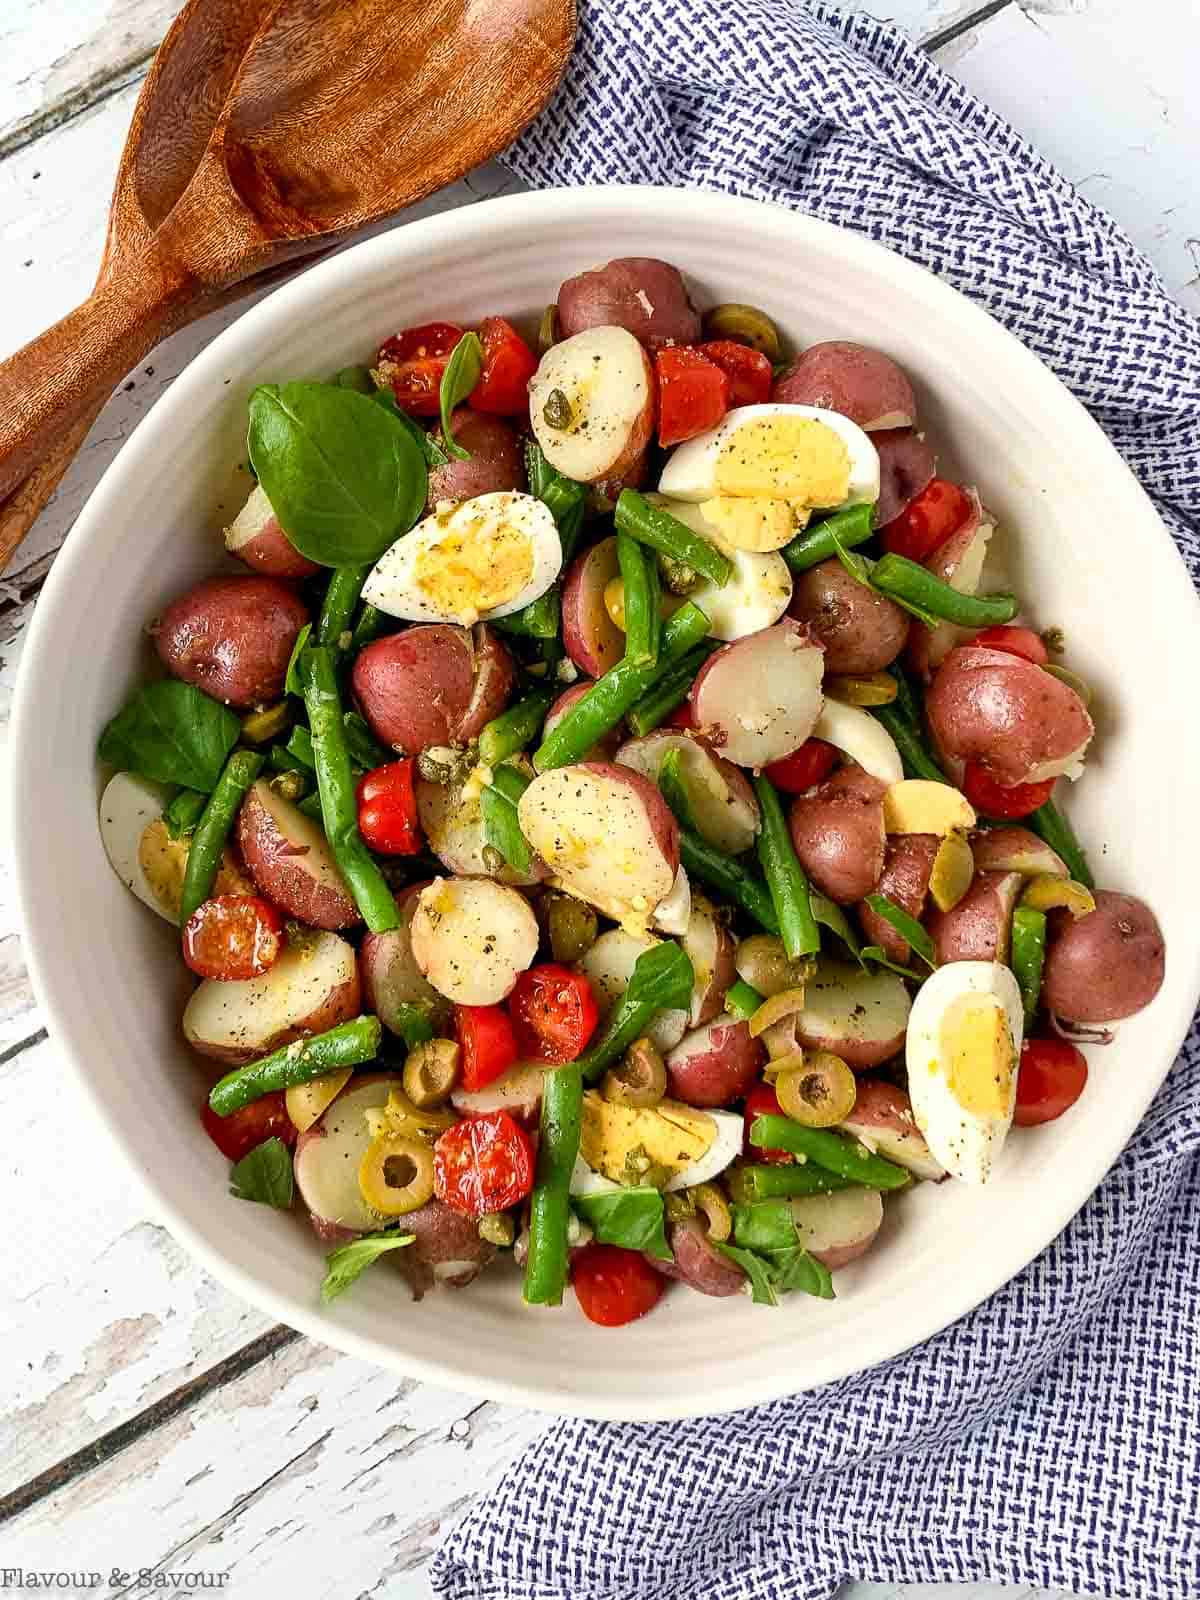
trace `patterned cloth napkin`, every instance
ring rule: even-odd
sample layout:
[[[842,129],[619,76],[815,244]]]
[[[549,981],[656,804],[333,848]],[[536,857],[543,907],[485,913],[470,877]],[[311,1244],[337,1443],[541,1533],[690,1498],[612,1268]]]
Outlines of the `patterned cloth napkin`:
[[[1200,1593],[1200,1031],[1194,1030],[1159,1097],[1118,1164],[1073,1222],[1029,1268],[974,1312],[923,1346],[868,1373],[736,1416],[657,1426],[560,1422],[529,1450],[457,1526],[433,1565],[434,1590],[460,1600],[797,1600],[831,1595],[846,1577],[915,1582],[988,1580],[1147,1600],[1195,1600]],[[719,190],[776,201],[864,233],[931,269],[987,309],[1035,351],[1088,406],[1144,484],[1200,578],[1200,325],[1169,299],[1146,258],[1014,131],[889,26],[794,0],[586,0],[578,49],[557,99],[503,159],[532,186],[639,181]]]

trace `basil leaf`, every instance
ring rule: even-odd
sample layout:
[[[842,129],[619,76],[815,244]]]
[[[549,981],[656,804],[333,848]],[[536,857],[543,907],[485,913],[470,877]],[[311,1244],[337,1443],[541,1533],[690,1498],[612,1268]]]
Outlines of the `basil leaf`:
[[[860,953],[860,962],[870,961],[916,983],[922,983],[925,975],[892,961],[879,945],[870,945],[863,948]]]
[[[207,796],[190,789],[183,789],[172,799],[163,812],[163,820],[169,839],[176,840],[192,833],[207,803]]]
[[[841,907],[810,886],[809,894],[810,906],[814,919],[837,936],[861,965],[861,958],[859,942]]]
[[[253,1149],[233,1166],[230,1175],[230,1192],[235,1198],[267,1204],[282,1210],[291,1209],[294,1192],[294,1178],[291,1154],[281,1139],[272,1137]]]
[[[433,467],[449,464],[449,457],[431,433],[427,432],[419,423],[398,405],[392,392],[386,389],[378,389],[370,397],[399,421],[401,425],[421,450],[427,465]]]
[[[331,384],[291,383],[258,386],[250,398],[248,448],[252,465],[292,544],[313,562],[332,567],[372,563],[414,524],[426,504],[428,474],[421,450],[397,417],[365,395]]]
[[[746,1273],[751,1285],[753,1303],[774,1306],[779,1305],[779,1297],[775,1288],[775,1274],[769,1262],[749,1250],[721,1242],[713,1241],[716,1249],[743,1268]]]
[[[101,760],[154,781],[178,784],[206,795],[215,788],[226,759],[240,735],[240,721],[232,711],[190,684],[175,680],[164,680],[143,687],[107,725],[100,738],[98,752]]]
[[[777,1304],[779,1295],[795,1291],[804,1292],[819,1298],[834,1298],[831,1273],[800,1245],[790,1204],[785,1199],[732,1207],[734,1248],[740,1253],[734,1257],[750,1276],[753,1298],[758,1303]]]
[[[365,1270],[381,1255],[390,1250],[410,1245],[415,1237],[395,1229],[360,1238],[329,1253],[326,1258],[327,1271],[321,1286],[322,1303],[328,1303],[348,1289]]]
[[[763,1253],[794,1247],[797,1243],[797,1235],[790,1205],[787,1200],[769,1200],[745,1205],[733,1205],[732,1212],[734,1241],[738,1246]]]
[[[866,896],[866,904],[893,928],[931,969],[936,969],[937,965],[933,941],[921,924],[902,908],[881,894],[873,893]]]
[[[572,1202],[576,1210],[592,1227],[598,1241],[637,1251],[647,1251],[658,1259],[672,1260],[673,1256],[666,1240],[664,1224],[665,1209],[662,1195],[657,1189],[642,1187],[584,1196],[574,1197]]]
[[[682,770],[682,751],[673,745],[665,754],[658,771],[658,786],[668,806],[680,824],[696,834],[700,832],[693,813]]]
[[[792,1250],[781,1253],[774,1261],[776,1275],[775,1284],[779,1293],[799,1291],[820,1299],[835,1299],[831,1270],[798,1245]]]
[[[499,852],[508,866],[518,873],[528,874],[533,860],[533,852],[523,833],[517,813],[518,802],[531,780],[511,765],[501,765],[493,771],[492,783],[483,789],[481,796],[481,812],[485,842]]]
[[[689,1008],[695,977],[692,964],[682,947],[670,940],[665,940],[639,955],[624,994],[611,1011],[600,1033],[577,1063],[587,1083],[595,1081],[609,1064],[619,1057],[661,1011]]]
[[[456,442],[451,429],[450,420],[452,411],[467,399],[479,381],[483,366],[483,348],[477,334],[467,331],[456,344],[442,374],[439,396],[443,446],[449,454],[460,460],[469,460],[472,454]]]
[[[300,662],[312,632],[312,623],[305,623],[299,631],[289,659],[285,680],[285,693],[303,698],[304,692],[300,669]]]

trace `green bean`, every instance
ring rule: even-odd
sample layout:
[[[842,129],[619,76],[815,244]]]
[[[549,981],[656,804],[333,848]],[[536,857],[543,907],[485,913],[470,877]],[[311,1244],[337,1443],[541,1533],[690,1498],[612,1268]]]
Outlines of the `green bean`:
[[[733,571],[732,562],[714,545],[697,534],[661,506],[653,505],[637,491],[627,488],[622,491],[617,502],[614,519],[617,531],[688,566],[720,587],[726,584]]]
[[[518,873],[528,874],[533,858],[533,853],[518,820],[517,807],[521,797],[531,780],[514,766],[498,766],[493,771],[491,784],[483,788],[481,796],[481,811],[485,842],[498,851],[508,866]]]
[[[586,1082],[593,1083],[638,1038],[661,1011],[686,1008],[690,1005],[695,975],[690,959],[679,945],[667,940],[652,946],[638,957],[624,994],[611,1011],[600,1033],[577,1063]]]
[[[526,448],[526,462],[529,493],[545,503],[555,519],[559,534],[564,566],[571,560],[582,526],[586,495],[585,486],[567,478],[550,465],[536,442],[530,441]]]
[[[761,827],[756,843],[758,857],[776,914],[780,935],[789,960],[819,953],[820,933],[810,907],[808,880],[798,860],[778,793],[768,778],[760,774],[753,779],[761,815]]]
[[[345,741],[352,765],[366,771],[388,764],[397,759],[395,752],[387,749],[376,741],[365,719],[357,712],[352,711],[344,713],[343,722]]]
[[[358,829],[356,797],[345,733],[333,654],[327,646],[315,646],[305,652],[303,678],[325,832],[336,859],[370,931],[381,932],[399,927],[399,916],[393,895],[375,860],[365,846]]]
[[[894,662],[888,670],[898,686],[894,704],[896,711],[916,730],[920,730],[923,723],[922,697],[920,692],[914,685],[908,674],[898,662]]]
[[[215,1084],[209,1095],[209,1106],[218,1116],[225,1117],[267,1094],[306,1083],[335,1069],[360,1065],[373,1060],[378,1053],[382,1037],[382,1024],[374,1015],[362,1015],[320,1034],[293,1041],[259,1060],[234,1069]]]
[[[705,640],[672,665],[627,714],[627,721],[634,734],[641,736],[658,727],[687,697],[693,683],[705,661],[721,646],[717,640]]]
[[[220,865],[223,850],[243,799],[262,768],[264,757],[259,753],[236,749],[228,758],[217,784],[192,832],[181,895],[180,924],[185,924],[201,904],[210,896]]]
[[[752,1164],[733,1169],[729,1176],[728,1185],[733,1199],[740,1204],[750,1204],[765,1200],[797,1197],[828,1192],[853,1186],[852,1179],[825,1170],[810,1162],[803,1164],[756,1165]]]
[[[828,1171],[873,1188],[890,1189],[902,1187],[910,1181],[905,1169],[868,1151],[856,1140],[822,1129],[807,1128],[786,1116],[766,1114],[755,1118],[750,1131],[750,1144],[759,1149],[782,1150],[805,1159]]]
[[[680,827],[680,858],[687,872],[742,908],[768,932],[780,935],[780,926],[771,895],[765,883],[754,872],[709,843],[692,829]]]
[[[1019,906],[1013,913],[1011,933],[1010,964],[1021,992],[1026,1024],[1031,1024],[1036,1013],[1040,996],[1047,937],[1047,918],[1045,913],[1028,907]]]
[[[561,622],[561,606],[559,590],[557,584],[520,610],[504,617],[492,618],[490,626],[514,636],[538,639],[554,639],[558,634]]]
[[[604,734],[610,731],[671,665],[691,650],[708,631],[708,618],[698,607],[687,601],[664,625],[658,662],[641,666],[625,659],[600,678],[566,712],[532,757],[536,768],[540,772],[578,761]]]
[[[358,604],[362,588],[371,569],[369,564],[337,567],[329,579],[316,632],[318,644],[341,648],[343,636],[350,634],[355,610]]]
[[[378,637],[386,621],[385,614],[372,605],[364,603],[353,630],[350,653],[355,655]]]
[[[662,623],[656,563],[637,542],[624,533],[617,533],[617,553],[623,588],[625,659],[635,664],[651,664],[657,661],[660,647]]]
[[[569,1187],[579,1147],[582,1115],[582,1076],[577,1062],[549,1069],[544,1076],[536,1175],[530,1199],[530,1231],[523,1289],[524,1303],[532,1305],[560,1305],[567,1279],[569,1207]]]
[[[740,1020],[748,1020],[764,1002],[764,997],[748,983],[738,978],[726,993],[724,999],[724,1010]]]
[[[900,712],[898,701],[894,704],[871,708],[870,714],[876,718],[890,734],[900,755],[906,777],[924,779],[948,784],[949,780],[923,745],[919,732]]]
[[[163,820],[168,836],[173,840],[192,833],[206,808],[208,797],[200,792],[185,788],[173,798],[163,811]]]
[[[311,735],[308,728],[298,724],[292,731],[284,748],[293,765],[298,765],[311,771],[315,771],[315,765]]]
[[[845,549],[851,549],[867,541],[874,531],[874,505],[860,504],[841,510],[809,526],[781,549],[780,553],[794,573],[799,574],[836,555],[838,542]]]
[[[1086,855],[1066,817],[1059,810],[1051,799],[1027,817],[1028,824],[1066,863],[1071,878],[1091,889],[1095,887],[1095,880],[1088,863]]]
[[[494,767],[525,749],[542,725],[550,707],[556,697],[553,689],[536,689],[484,726],[479,739],[479,761],[483,766]]]
[[[983,596],[960,593],[924,567],[904,557],[889,553],[873,564],[870,573],[870,586],[903,605],[916,608],[920,613],[967,628],[980,628],[1010,622],[1017,612],[1019,603],[1014,595],[1001,593]]]

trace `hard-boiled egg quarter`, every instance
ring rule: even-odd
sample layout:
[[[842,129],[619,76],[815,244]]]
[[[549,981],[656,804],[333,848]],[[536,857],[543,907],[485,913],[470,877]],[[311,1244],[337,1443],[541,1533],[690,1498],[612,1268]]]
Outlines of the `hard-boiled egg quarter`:
[[[639,1108],[605,1100],[592,1089],[584,1094],[580,1149],[570,1184],[570,1193],[580,1195],[609,1192],[643,1182],[672,1192],[712,1180],[740,1155],[744,1130],[742,1117],[722,1110],[699,1110],[666,1098],[656,1106]]]
[[[944,964],[925,981],[914,999],[907,1029],[906,1056],[910,1097],[916,1121],[936,1159],[954,1176],[977,1185],[987,1181],[1012,1122],[1023,1033],[1022,1001],[1016,980],[1008,967],[996,962],[963,961]]]
[[[546,592],[557,577],[562,564],[561,544],[552,514],[543,502],[523,492],[499,491],[440,508],[383,553],[363,587],[364,600],[391,616],[410,621],[456,622],[467,627],[478,620],[506,616],[526,606]]]
[[[179,893],[187,850],[186,842],[174,849],[160,818],[172,790],[124,771],[113,775],[102,794],[99,815],[101,840],[113,870],[138,899],[168,921],[177,922]]]
[[[707,580],[687,598],[705,612],[710,622],[709,635],[728,643],[773,625],[785,614],[793,592],[793,577],[783,557],[776,552],[752,552],[734,548],[705,514],[705,506],[655,495],[650,498],[698,534],[720,549],[730,560],[733,570],[726,584],[719,586]]]

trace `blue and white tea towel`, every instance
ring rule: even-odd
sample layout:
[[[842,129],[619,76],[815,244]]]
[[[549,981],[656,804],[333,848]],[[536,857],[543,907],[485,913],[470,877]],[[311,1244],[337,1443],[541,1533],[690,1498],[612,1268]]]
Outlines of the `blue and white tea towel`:
[[[465,1517],[433,1565],[434,1590],[452,1600],[802,1600],[831,1595],[847,1576],[907,1582],[989,1581],[1050,1586],[1116,1600],[1196,1600],[1200,1593],[1200,1035],[1195,1030],[1142,1128],[1098,1192],[1050,1248],[992,1300],[924,1346],[864,1375],[736,1416],[666,1425],[556,1424]],[[532,186],[640,181],[712,189],[776,201],[864,233],[929,268],[985,307],[1045,360],[1095,415],[1140,478],[1200,577],[1200,325],[1168,298],[1146,258],[1014,131],[889,26],[793,0],[585,0],[578,49],[557,99],[504,158]]]

